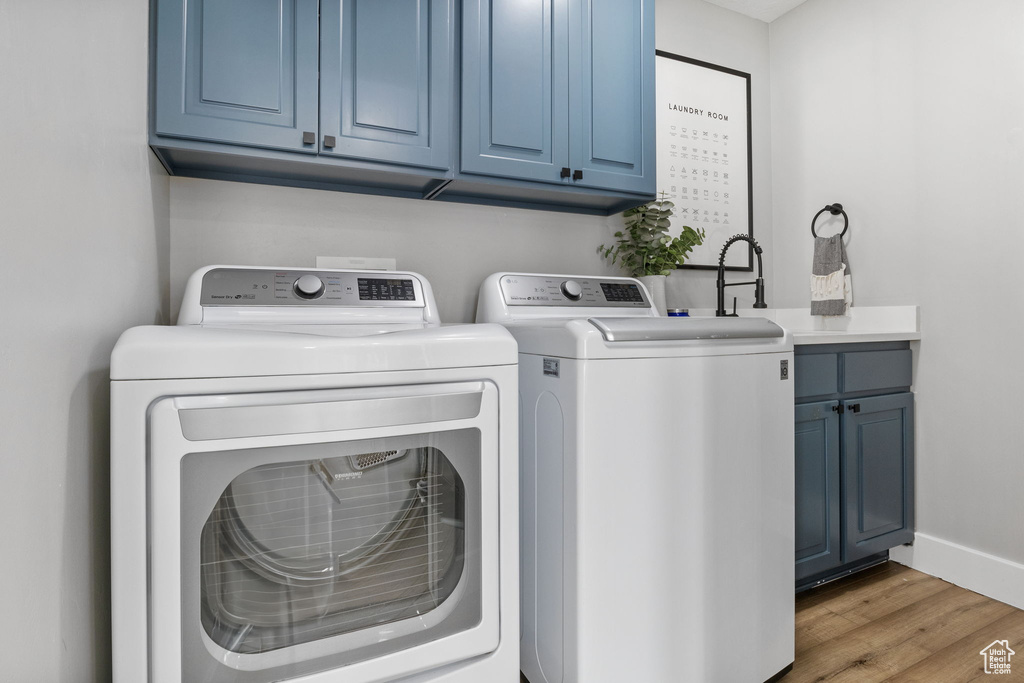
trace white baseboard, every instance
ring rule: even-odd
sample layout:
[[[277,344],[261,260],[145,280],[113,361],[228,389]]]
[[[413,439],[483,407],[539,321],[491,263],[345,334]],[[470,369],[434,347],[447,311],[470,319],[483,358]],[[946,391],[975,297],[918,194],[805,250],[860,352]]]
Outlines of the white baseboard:
[[[1001,558],[922,533],[916,533],[914,544],[910,546],[901,546],[890,550],[890,559],[922,572],[1024,610],[1024,565]]]

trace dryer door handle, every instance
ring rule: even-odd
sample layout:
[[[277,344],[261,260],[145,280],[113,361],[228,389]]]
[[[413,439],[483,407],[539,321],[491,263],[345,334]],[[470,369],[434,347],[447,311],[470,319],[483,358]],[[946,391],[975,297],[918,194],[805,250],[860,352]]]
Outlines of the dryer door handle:
[[[190,441],[200,441],[313,433],[437,422],[475,418],[480,412],[483,390],[420,395],[299,403],[182,409],[178,411],[183,436]]]

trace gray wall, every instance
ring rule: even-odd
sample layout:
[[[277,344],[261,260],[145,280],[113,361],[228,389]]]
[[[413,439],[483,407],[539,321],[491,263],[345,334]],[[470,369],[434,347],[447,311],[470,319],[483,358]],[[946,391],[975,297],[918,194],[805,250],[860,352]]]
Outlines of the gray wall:
[[[0,284],[3,290],[0,330],[0,542],[3,552],[0,574],[0,681],[12,683],[102,681],[110,679],[109,595],[108,360],[114,341],[127,326],[164,321],[168,298],[168,181],[146,146],[146,85],[147,3],[135,1],[38,3],[0,0],[0,185]]]
[[[186,278],[197,268],[214,263],[312,266],[316,256],[396,256],[399,269],[419,271],[431,281],[444,322],[472,321],[479,284],[489,273],[504,270],[590,274],[619,273],[596,254],[597,245],[611,241],[621,222],[620,216],[606,218],[527,210],[495,208],[307,190],[171,178],[171,301],[175,315]],[[768,80],[768,25],[699,0],[658,0],[656,10],[658,20],[657,45],[663,49],[753,73],[753,103],[755,235],[768,247],[766,269],[771,275],[770,106]],[[668,305],[689,307],[714,306],[714,273],[681,271],[672,276],[668,289]],[[752,304],[752,290],[735,293]]]
[[[946,0],[811,0],[771,24],[775,285],[779,306],[806,306],[812,247],[809,225],[812,214],[829,202],[843,202],[851,218],[848,253],[852,268],[855,305],[920,304],[923,337],[917,356],[917,519],[919,532],[1024,564],[1024,499],[1022,495],[1024,424],[1017,415],[1017,397],[1024,374],[1019,266],[1024,248],[1024,224],[1018,200],[1024,181],[1024,4],[1016,0]]]

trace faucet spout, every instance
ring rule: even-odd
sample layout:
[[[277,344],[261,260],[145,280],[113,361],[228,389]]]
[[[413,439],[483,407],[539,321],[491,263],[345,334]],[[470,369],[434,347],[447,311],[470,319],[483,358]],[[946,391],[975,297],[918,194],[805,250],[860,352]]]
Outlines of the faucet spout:
[[[726,313],[724,301],[725,301],[724,291],[726,286],[747,285],[754,284],[755,292],[755,302],[752,308],[759,309],[766,308],[763,274],[762,254],[763,250],[751,236],[743,234],[738,234],[728,239],[721,251],[719,260],[716,285],[717,291],[717,306],[716,317],[735,316],[735,311],[731,314]],[[751,245],[757,258],[758,268],[758,274],[756,280],[751,282],[743,282],[725,283],[725,274],[724,259],[729,248],[737,241],[746,241]]]

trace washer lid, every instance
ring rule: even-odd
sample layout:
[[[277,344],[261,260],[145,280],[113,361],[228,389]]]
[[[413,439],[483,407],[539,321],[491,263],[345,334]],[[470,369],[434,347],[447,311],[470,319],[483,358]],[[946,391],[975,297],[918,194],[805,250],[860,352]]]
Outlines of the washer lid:
[[[599,329],[607,342],[621,342],[683,340],[750,339],[779,338],[784,337],[784,330],[774,323],[764,318],[691,318],[687,317],[649,318],[589,318],[589,322]]]
[[[520,354],[526,354],[579,359],[624,359],[738,355],[785,352],[793,351],[792,334],[766,320],[752,323],[751,318],[677,318],[589,317],[580,318],[551,319],[508,322],[505,326],[517,341]],[[604,324],[604,331],[594,320]]]
[[[329,334],[330,326],[323,326],[325,334],[231,327],[177,326],[146,326],[129,329],[119,339],[111,354],[111,380],[211,378],[294,375],[316,375],[504,365],[514,365],[517,361],[516,342],[504,328],[496,323],[419,328],[359,336],[337,336]]]

